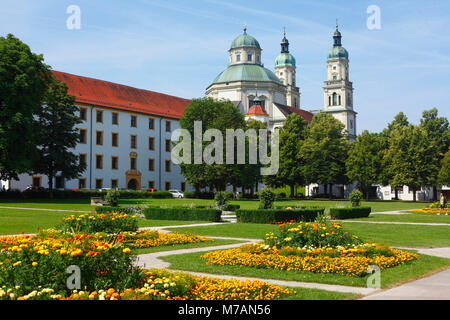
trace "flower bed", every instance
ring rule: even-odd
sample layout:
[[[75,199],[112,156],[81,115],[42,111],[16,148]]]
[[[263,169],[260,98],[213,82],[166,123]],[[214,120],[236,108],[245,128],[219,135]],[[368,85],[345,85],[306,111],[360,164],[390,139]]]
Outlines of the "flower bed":
[[[136,231],[138,228],[136,217],[135,215],[131,215],[121,212],[108,212],[104,213],[96,213],[76,215],[65,215],[61,221],[57,228],[64,231],[79,233],[94,233],[98,232],[115,233],[126,231]]]
[[[54,290],[49,288],[34,290],[27,294],[21,295],[16,287],[0,289],[0,300],[112,300],[269,300],[280,299],[293,293],[290,289],[284,288],[259,281],[249,281],[227,280],[213,278],[201,277],[180,273],[170,273],[166,271],[158,270],[145,271],[144,281],[142,285],[138,287],[121,290],[111,287],[93,291],[88,291],[84,290],[80,291],[75,290],[66,295],[56,294]]]
[[[222,265],[231,265],[246,266],[258,268],[283,270],[290,271],[306,271],[316,273],[331,273],[349,276],[363,276],[367,275],[368,266],[377,265],[382,269],[389,268],[403,264],[418,258],[416,254],[401,250],[382,248],[387,251],[387,255],[368,254],[372,248],[376,249],[376,245],[369,246],[369,245],[346,249],[330,249],[332,248],[308,250],[284,247],[279,250],[275,248],[268,248],[263,245],[254,244],[256,245],[245,245],[240,248],[210,252],[202,256],[208,264]]]
[[[394,267],[418,259],[418,255],[407,251],[399,250],[382,245],[365,243],[357,237],[343,230],[339,223],[321,221],[313,223],[279,223],[278,234],[270,233],[266,234],[266,238],[264,243],[249,245],[244,245],[239,248],[209,252],[202,256],[207,264],[243,266],[291,271],[306,271],[316,273],[332,273],[341,275],[362,277],[367,275],[368,266],[377,265],[382,269]]]

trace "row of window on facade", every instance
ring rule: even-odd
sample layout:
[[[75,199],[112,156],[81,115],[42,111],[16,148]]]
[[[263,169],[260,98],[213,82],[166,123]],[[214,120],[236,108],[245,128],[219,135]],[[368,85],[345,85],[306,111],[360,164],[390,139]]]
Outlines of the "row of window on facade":
[[[79,129],[79,143],[83,144],[87,144],[87,129]],[[111,147],[119,147],[119,133],[112,132],[111,135]],[[103,146],[104,132],[96,130],[96,145]],[[130,135],[130,148],[135,149],[137,148],[137,135]],[[148,137],[148,149],[154,152],[155,148],[155,137]],[[165,139],[165,152],[171,152],[171,147],[172,143],[170,139]]]
[[[101,171],[104,167],[103,164],[103,155],[96,155],[95,160],[95,168]],[[119,156],[111,156],[111,170],[119,170]],[[130,157],[130,170],[138,170],[137,165],[137,157]],[[155,172],[155,159],[149,157],[148,162],[148,171]],[[79,162],[87,165],[87,154],[79,154]],[[171,160],[165,160],[165,172],[172,172],[171,164]]]
[[[32,186],[36,188],[42,187],[42,176],[32,176]],[[63,177],[56,177],[55,182],[55,188],[59,189],[60,188],[64,188],[64,181]],[[86,189],[87,183],[87,178],[78,178],[78,189]],[[104,182],[103,184],[104,179],[95,179],[95,188],[100,189],[104,188]],[[119,179],[111,179],[110,187],[114,189],[114,188],[118,188],[119,184]],[[165,181],[165,190],[172,190],[172,185],[170,181]],[[148,183],[148,188],[155,188],[155,181],[150,180]],[[183,193],[186,189],[186,183],[181,181],[180,188]]]
[[[248,62],[252,62],[253,55],[252,54],[248,54],[247,56],[247,60]],[[241,61],[241,55],[242,54],[238,53],[236,55],[236,61],[239,62]],[[258,54],[257,57],[256,62],[259,63],[260,61],[260,57]]]
[[[118,125],[119,123],[119,113],[117,112],[112,112],[112,125]],[[96,110],[96,122],[99,123],[103,123],[103,111],[101,110]],[[130,115],[130,127],[137,128],[137,116],[133,115]],[[87,119],[87,109],[81,107],[80,110],[80,119],[86,121]],[[149,118],[149,122],[148,124],[149,130],[154,130],[155,125],[154,120],[153,118]],[[166,119],[165,124],[166,125],[165,130],[167,132],[171,132],[171,121],[167,120]]]

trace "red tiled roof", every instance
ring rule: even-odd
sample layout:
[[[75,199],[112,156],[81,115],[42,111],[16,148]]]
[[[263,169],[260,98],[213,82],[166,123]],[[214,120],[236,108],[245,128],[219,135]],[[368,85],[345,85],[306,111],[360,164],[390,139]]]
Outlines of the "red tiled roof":
[[[123,85],[86,77],[74,75],[57,71],[52,71],[53,75],[60,81],[65,82],[68,88],[68,93],[76,97],[76,102],[92,105],[105,107],[132,112],[142,113],[164,117],[179,119],[190,102],[190,100],[164,94]]]
[[[290,114],[293,113],[295,113],[301,116],[308,124],[312,121],[314,114],[310,112],[301,109],[276,103],[275,104],[286,117]]]
[[[258,105],[253,105],[249,110],[246,116],[264,116],[268,117],[269,116],[266,112],[262,106]]]

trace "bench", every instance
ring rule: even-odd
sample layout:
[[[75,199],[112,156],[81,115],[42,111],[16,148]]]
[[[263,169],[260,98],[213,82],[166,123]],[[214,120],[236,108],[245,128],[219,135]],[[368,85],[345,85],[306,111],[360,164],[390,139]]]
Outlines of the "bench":
[[[106,201],[105,203],[104,200],[100,197],[93,197],[89,198],[91,199],[91,205],[96,206],[102,206],[106,205]]]

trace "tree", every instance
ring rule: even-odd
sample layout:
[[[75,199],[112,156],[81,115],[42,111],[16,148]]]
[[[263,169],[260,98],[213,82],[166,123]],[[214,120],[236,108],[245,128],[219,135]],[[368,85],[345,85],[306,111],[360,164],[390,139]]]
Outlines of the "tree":
[[[259,163],[255,164],[251,164],[249,158],[250,152],[250,148],[249,139],[250,138],[246,137],[246,163],[237,166],[233,166],[234,173],[231,175],[232,179],[230,181],[231,184],[236,187],[240,187],[244,190],[247,189],[251,189],[253,193],[255,185],[257,187],[260,182],[262,182],[261,170],[262,164]],[[254,129],[258,134],[258,130],[263,129],[267,129],[267,124],[253,119],[247,119],[245,130]],[[259,152],[259,136],[256,140],[257,150],[255,151]],[[235,154],[237,154],[237,146],[235,146]]]
[[[385,155],[390,165],[388,169],[391,178],[390,183],[395,186],[404,185],[408,186],[413,192],[413,200],[416,201],[416,191],[428,183],[429,175],[435,171],[433,159],[434,155],[432,151],[436,147],[433,140],[429,137],[426,131],[422,127],[411,124],[405,127],[399,126],[392,131],[389,141],[389,148]]]
[[[441,168],[438,175],[438,181],[441,185],[450,186],[450,148],[444,156],[441,162]]]
[[[389,170],[390,166],[390,157],[387,157],[386,154],[389,148],[390,137],[392,133],[396,128],[405,127],[409,126],[409,122],[406,116],[402,111],[395,116],[393,121],[381,132],[380,137],[382,145],[381,148],[382,169],[379,176],[379,183],[385,186],[391,184],[395,191],[395,199],[398,200],[398,188],[404,185],[392,185],[392,175],[390,174],[391,170]]]
[[[331,115],[326,113],[320,113],[315,115],[306,132],[306,137],[300,149],[300,156],[304,164],[304,175],[307,183],[315,183],[325,185],[330,185],[329,193],[331,198],[333,184],[343,184],[347,183],[345,164],[347,158],[348,146],[348,141],[344,132],[344,125],[338,120]]]
[[[277,174],[273,176],[265,176],[265,183],[274,187],[279,187],[287,185],[290,187],[290,197],[293,198],[295,189],[296,186],[305,184],[303,161],[300,155],[300,151],[303,140],[305,140],[307,123],[303,118],[293,112],[287,118],[279,132],[279,145],[280,149],[279,158],[279,169]]]
[[[428,134],[429,138],[433,141],[436,147],[432,152],[434,153],[433,160],[433,168],[435,169],[433,173],[429,175],[427,184],[425,185],[433,187],[433,194],[434,200],[437,200],[437,189],[439,170],[441,162],[443,159],[445,154],[448,150],[450,146],[450,132],[449,123],[446,117],[438,117],[438,111],[435,107],[433,109],[424,111],[422,117],[420,121],[420,126],[425,129]]]
[[[382,142],[378,134],[374,133],[370,133],[366,130],[364,130],[351,145],[346,163],[347,175],[350,181],[358,182],[359,187],[363,192],[367,200],[369,197],[369,193],[371,185],[375,184],[379,181],[379,177],[382,170],[381,152],[382,150]]]
[[[243,114],[229,101],[217,101],[211,98],[202,98],[198,99],[193,99],[189,105],[185,110],[180,122],[180,127],[188,131],[191,137],[191,164],[183,163],[180,164],[181,172],[185,177],[187,182],[194,186],[197,192],[202,188],[207,187],[211,189],[224,190],[229,183],[236,179],[235,175],[240,173],[236,164],[231,164],[227,165],[225,157],[226,153],[226,142],[223,138],[223,164],[208,164],[203,161],[197,165],[194,160],[195,153],[194,144],[195,121],[202,121],[201,132],[202,138],[207,129],[216,129],[220,131],[222,137],[226,137],[226,129],[245,129],[246,126]],[[206,148],[211,142],[205,142],[203,139],[202,150],[202,154],[205,152]]]
[[[33,166],[31,173],[47,175],[48,179],[50,197],[53,197],[53,179],[59,173],[61,177],[68,179],[73,179],[79,176],[85,169],[85,163],[79,163],[78,156],[73,153],[70,149],[74,149],[79,141],[79,136],[78,131],[75,126],[81,122],[80,118],[77,114],[78,108],[74,105],[75,101],[75,97],[67,94],[67,86],[63,83],[53,78],[44,97],[43,105],[38,115],[38,126],[35,134],[38,139],[38,157]]]
[[[39,113],[44,95],[51,75],[49,68],[43,61],[43,56],[32,53],[29,47],[14,36],[10,34],[5,38],[0,36],[0,180],[18,179],[18,174],[25,173],[31,168],[33,161],[37,156],[36,139],[36,126],[35,115]]]

